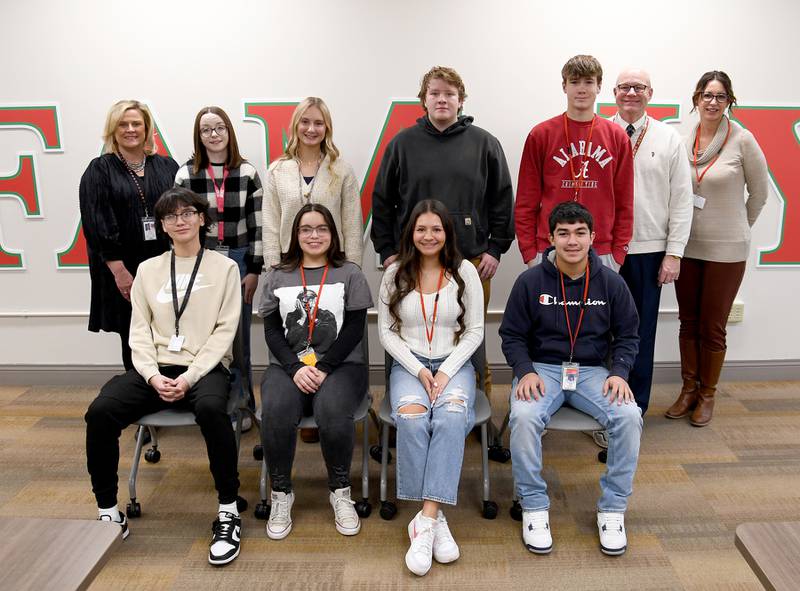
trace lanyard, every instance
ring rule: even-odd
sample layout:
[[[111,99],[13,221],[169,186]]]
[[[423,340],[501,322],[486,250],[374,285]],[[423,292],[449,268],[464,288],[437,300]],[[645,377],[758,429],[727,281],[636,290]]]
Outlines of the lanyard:
[[[216,197],[217,211],[217,216],[218,220],[217,225],[219,242],[222,243],[224,238],[223,219],[224,206],[225,184],[229,174],[229,169],[225,166],[223,166],[223,176],[221,185],[218,188],[216,181],[212,164],[209,163],[207,171],[212,183]]]
[[[590,277],[590,266],[588,260],[585,272],[585,283],[583,297],[580,305],[581,309],[575,333],[573,334],[567,308],[567,300],[563,273],[559,269],[562,291],[562,298],[568,332],[570,340],[570,356],[569,361],[572,362],[575,343],[576,343],[584,315],[586,302],[587,301]]]
[[[649,117],[646,117],[644,126],[637,140],[632,149],[632,155],[635,160],[636,155],[643,140],[648,130],[649,126]]]
[[[313,333],[322,293],[329,267],[330,265],[326,264],[318,291],[316,295],[314,308],[312,313],[307,303],[304,304],[309,322],[308,331],[307,346],[311,345]],[[307,287],[304,270],[301,263],[300,270],[304,293],[307,289]]]
[[[444,266],[440,271],[435,298],[434,299],[434,307],[431,322],[430,331],[429,329],[427,316],[422,289],[421,277],[418,276],[418,280],[421,306],[426,336],[429,347],[429,360],[430,360],[432,349],[432,342],[434,334],[436,320],[438,312],[438,304],[441,287],[444,275]]]
[[[582,187],[579,183],[578,179],[584,166],[584,156],[581,154],[580,168],[577,176],[574,169],[573,159],[571,155],[569,159],[570,171],[574,186],[574,195],[573,200],[578,201]],[[568,150],[571,150],[572,146],[569,136],[568,127],[568,118],[566,112],[563,114],[564,128],[565,136]],[[594,125],[595,125],[596,115],[593,115],[586,144],[586,148],[588,152],[591,141]]]
[[[139,195],[146,217],[150,217],[149,210],[142,187],[139,181],[139,178],[132,169],[126,160],[120,153],[120,158],[123,164],[128,172]],[[145,157],[146,160],[146,154]]]
[[[708,170],[714,165],[719,158],[723,149],[727,142],[730,134],[731,126],[729,121],[725,139],[717,154],[709,164],[700,175],[697,166],[697,152],[699,147],[700,131],[700,126],[698,125],[693,153],[693,161],[698,188]]]
[[[179,321],[185,310],[189,301],[190,295],[203,255],[205,249],[201,247],[196,259],[185,293],[183,301],[179,308],[176,281],[176,265],[175,260],[176,258],[174,250],[171,253],[171,264],[170,268],[173,309],[175,313],[175,335],[179,336]]]

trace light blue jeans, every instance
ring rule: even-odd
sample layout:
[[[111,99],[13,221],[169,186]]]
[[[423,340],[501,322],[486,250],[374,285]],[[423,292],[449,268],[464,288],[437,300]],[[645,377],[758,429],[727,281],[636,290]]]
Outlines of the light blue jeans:
[[[234,391],[239,392],[248,399],[248,404],[251,409],[255,409],[255,400],[252,388],[252,372],[250,348],[251,325],[252,319],[252,304],[245,304],[243,300],[242,315],[242,332],[241,336],[244,356],[244,367],[248,374],[249,392],[243,392],[242,378],[239,374],[239,369],[231,366],[232,387]],[[238,266],[241,278],[243,279],[247,272],[244,259],[249,247],[242,247],[240,248],[231,248],[228,252],[228,257],[236,262]]]
[[[542,476],[542,453],[541,436],[551,417],[564,403],[595,418],[608,432],[607,470],[600,479],[601,495],[596,509],[602,512],[625,512],[637,466],[642,428],[641,412],[635,402],[619,405],[616,401],[611,405],[603,394],[603,386],[609,371],[603,366],[581,366],[576,391],[561,390],[561,365],[534,363],[533,368],[545,384],[545,395],[537,401],[517,400],[516,395],[517,379],[513,381],[510,400],[510,411],[512,470],[520,504],[525,511],[547,510],[550,505],[546,490],[547,486]]]
[[[474,425],[474,412],[476,381],[474,369],[468,361],[453,375],[445,389],[432,406],[428,395],[419,379],[395,361],[392,366],[390,377],[390,396],[393,418],[397,428],[397,465],[396,470],[397,498],[407,500],[429,500],[452,505],[456,504],[464,451],[465,439]],[[399,413],[400,408],[413,404],[424,406],[427,411],[416,413]],[[444,360],[433,360],[434,373]],[[427,368],[428,358],[418,357]]]

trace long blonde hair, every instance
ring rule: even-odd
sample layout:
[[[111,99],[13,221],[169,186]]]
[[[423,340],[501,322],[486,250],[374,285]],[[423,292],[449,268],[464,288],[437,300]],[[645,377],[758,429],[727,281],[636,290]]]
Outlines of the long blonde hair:
[[[152,114],[146,105],[136,100],[121,100],[114,104],[109,111],[106,119],[103,136],[104,144],[102,153],[111,153],[119,151],[115,136],[116,129],[125,112],[132,109],[137,110],[141,113],[145,126],[145,135],[144,152],[148,155],[154,155],[157,151],[154,140],[154,126]]]
[[[298,135],[298,129],[300,120],[307,110],[311,107],[317,107],[322,114],[326,129],[325,136],[323,141],[320,146],[322,154],[329,157],[329,167],[339,156],[339,150],[335,145],[332,138],[333,132],[331,114],[326,104],[321,98],[315,97],[307,97],[298,104],[292,116],[290,124],[290,136],[281,159],[298,159],[299,140]]]

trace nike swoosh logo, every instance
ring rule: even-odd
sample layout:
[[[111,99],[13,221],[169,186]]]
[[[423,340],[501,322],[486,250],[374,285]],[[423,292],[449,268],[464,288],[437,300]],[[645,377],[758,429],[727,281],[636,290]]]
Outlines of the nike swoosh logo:
[[[160,303],[172,303],[172,297],[171,281],[167,280],[156,295],[156,300]],[[176,286],[179,288],[177,293],[179,301],[185,296],[187,286],[190,278],[190,274],[181,274],[176,277]],[[192,294],[202,289],[213,287],[209,283],[203,284],[204,275],[198,274],[192,289]]]
[[[240,527],[236,526],[233,533],[232,537],[234,541],[239,542],[240,540]]]

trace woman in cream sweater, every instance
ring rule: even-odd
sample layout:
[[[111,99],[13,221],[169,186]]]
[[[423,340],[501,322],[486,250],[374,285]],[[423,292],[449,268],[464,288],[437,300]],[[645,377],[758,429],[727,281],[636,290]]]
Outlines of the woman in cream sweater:
[[[768,169],[764,155],[753,135],[725,115],[736,103],[731,81],[726,72],[709,71],[699,79],[693,97],[693,104],[699,115],[699,122],[686,141],[694,194],[694,213],[690,236],[684,252],[680,276],[676,283],[680,323],[679,336],[683,388],[677,400],[665,413],[668,418],[679,419],[691,413],[690,422],[697,427],[706,426],[712,419],[716,387],[726,354],[726,322],[734,299],[741,283],[750,251],[751,228],[764,206],[768,191]]]
[[[290,134],[284,153],[269,166],[262,215],[265,265],[267,269],[280,262],[281,253],[286,252],[290,244],[292,222],[299,209],[307,203],[323,204],[332,213],[347,260],[361,265],[363,242],[363,223],[359,189],[352,167],[341,159],[332,138],[333,132],[330,112],[322,98],[308,97],[298,105],[292,116]]]

